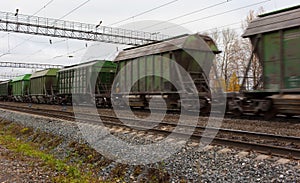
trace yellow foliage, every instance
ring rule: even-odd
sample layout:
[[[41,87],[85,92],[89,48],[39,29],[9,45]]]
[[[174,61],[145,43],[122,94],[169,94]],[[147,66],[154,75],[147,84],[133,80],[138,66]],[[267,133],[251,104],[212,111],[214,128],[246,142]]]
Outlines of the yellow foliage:
[[[237,76],[235,71],[230,78],[230,82],[229,80],[227,91],[229,92],[233,92],[238,91],[240,90],[240,86],[238,77]]]

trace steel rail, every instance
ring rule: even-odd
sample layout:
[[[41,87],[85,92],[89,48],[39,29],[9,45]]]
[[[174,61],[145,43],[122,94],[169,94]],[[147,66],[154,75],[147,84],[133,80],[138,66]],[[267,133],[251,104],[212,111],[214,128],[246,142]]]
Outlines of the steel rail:
[[[181,132],[175,132],[171,130],[165,130],[153,128],[154,129],[147,129],[147,132],[151,132],[158,133],[166,135],[173,134],[179,137],[184,137],[188,136],[194,140],[201,140],[201,142],[212,142],[212,144],[224,145],[229,146],[236,147],[240,149],[252,150],[266,154],[270,154],[290,158],[296,159],[300,159],[300,149],[277,146],[242,141],[234,140],[226,138],[212,137],[206,136],[199,134],[188,134]],[[77,120],[83,122],[95,124],[99,123],[99,117],[108,119],[112,120],[119,120],[121,119],[112,116],[103,115],[83,114],[84,113],[77,115],[81,117],[74,116],[73,112],[62,111],[47,109],[39,109],[24,107],[5,105],[1,104],[0,108],[32,114],[39,115],[61,119],[70,120],[72,121]],[[221,132],[234,133],[241,135],[250,136],[261,137],[276,140],[284,140],[289,142],[293,142],[300,143],[300,137],[290,136],[282,136],[270,134],[253,132],[244,131],[240,130],[224,129],[212,128],[208,128],[213,131],[217,130]],[[101,121],[106,125],[117,126],[125,128],[128,128],[128,126],[122,123],[109,121]],[[174,127],[178,125],[174,123],[160,122],[162,124]],[[190,128],[192,127],[196,128],[205,129],[205,127],[195,127],[191,125],[179,125],[181,127],[186,127]],[[130,127],[142,128],[142,125],[131,125]],[[134,120],[137,122],[142,121],[137,119],[121,118],[128,120]],[[82,118],[88,115],[90,118]],[[91,119],[91,117],[98,117],[95,119]],[[144,119],[143,122],[147,122]]]

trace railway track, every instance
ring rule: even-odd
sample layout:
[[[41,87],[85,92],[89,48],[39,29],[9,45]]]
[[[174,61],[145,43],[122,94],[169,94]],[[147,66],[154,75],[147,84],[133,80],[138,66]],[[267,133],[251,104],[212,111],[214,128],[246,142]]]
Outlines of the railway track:
[[[266,154],[281,156],[296,159],[300,159],[300,137],[288,136],[283,136],[271,134],[254,132],[238,130],[199,126],[177,124],[173,122],[159,121],[152,121],[140,119],[122,118],[117,118],[113,116],[94,114],[76,113],[76,118],[73,112],[62,111],[50,109],[40,109],[0,104],[0,108],[10,110],[32,114],[55,118],[73,121],[78,120],[89,123],[95,124],[99,123],[99,117],[106,126],[114,127],[129,128],[129,127],[120,121],[130,121],[131,123],[130,127],[139,129],[143,128],[145,123],[153,123],[154,128],[150,129],[147,129],[147,132],[152,132],[158,134],[168,135],[172,133],[178,136],[186,137],[191,135],[183,132],[174,132],[175,127],[190,129],[193,128],[194,132],[189,138],[198,142],[201,138],[201,142],[212,142],[212,144],[229,146],[247,150],[251,150]],[[214,134],[217,133],[216,137],[210,137],[210,133]],[[204,130],[206,130],[207,135],[203,135]]]

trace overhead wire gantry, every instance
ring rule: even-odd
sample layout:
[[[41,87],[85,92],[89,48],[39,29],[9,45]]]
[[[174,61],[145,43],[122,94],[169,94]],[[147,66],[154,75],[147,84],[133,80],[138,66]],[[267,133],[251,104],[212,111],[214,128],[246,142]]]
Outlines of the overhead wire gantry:
[[[5,62],[1,61],[0,63],[0,67],[6,67],[15,68],[19,68],[36,69],[41,69],[58,68],[62,68],[65,66],[61,65],[46,64],[34,63],[25,63],[9,62]]]
[[[157,33],[146,32],[103,26],[98,26],[94,24],[89,24],[62,20],[42,17],[11,13],[7,12],[0,12],[0,31],[14,32],[21,33],[37,35],[56,37],[73,39],[102,42],[119,44],[132,45],[136,46],[145,44],[156,41],[162,40],[167,38],[170,36]]]

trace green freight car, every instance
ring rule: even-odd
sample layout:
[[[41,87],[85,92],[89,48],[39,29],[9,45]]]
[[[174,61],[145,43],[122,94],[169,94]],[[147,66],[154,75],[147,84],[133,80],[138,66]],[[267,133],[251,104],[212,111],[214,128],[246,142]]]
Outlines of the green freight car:
[[[58,91],[56,74],[59,69],[51,68],[47,69],[33,73],[30,78],[30,92],[31,100],[36,103],[48,103],[50,104],[55,103],[56,95]]]
[[[209,109],[210,90],[209,86],[208,77],[213,61],[215,54],[219,52],[214,42],[210,37],[198,34],[184,35],[162,41],[123,50],[116,58],[114,62],[118,63],[118,73],[115,84],[115,91],[113,101],[116,106],[128,105],[125,99],[129,98],[129,105],[132,107],[138,107],[145,108],[149,107],[150,100],[156,104],[159,109],[160,103],[166,103],[168,108],[180,108],[182,106],[187,109],[193,108],[195,100],[189,99],[188,95],[192,93],[199,97],[201,107],[201,111],[205,111],[205,109]],[[197,86],[194,91],[190,85],[193,85]],[[184,95],[187,97],[180,99],[180,95]]]
[[[91,101],[98,106],[111,106],[110,96],[110,92],[116,70],[116,64],[110,61],[101,60],[97,60],[66,67],[58,72],[58,82],[59,90],[58,95],[60,99],[60,103],[90,103]]]
[[[13,79],[12,82],[12,91],[13,99],[16,101],[25,102],[29,100],[29,96],[30,82],[30,78],[31,74],[24,74],[26,75],[19,76]]]
[[[294,91],[299,92],[300,88],[300,28],[299,30],[300,22],[300,6],[294,7],[260,15],[258,19],[251,22],[243,36],[244,37],[249,37],[254,47],[256,47],[255,52],[263,66],[264,91],[274,92],[283,91],[290,92]]]
[[[249,92],[244,92],[248,102],[238,101],[240,107],[240,112],[253,112],[258,113],[263,112],[268,119],[277,113],[289,115],[300,114],[300,28],[300,6],[297,6],[289,8],[260,15],[259,14],[258,18],[251,22],[243,35],[243,37],[250,39],[253,46],[253,52],[258,58],[263,69],[262,78],[262,84],[263,88],[261,91]]]
[[[11,99],[12,95],[12,89],[11,80],[7,80],[9,81],[4,81],[0,83],[0,100],[3,101],[10,101],[12,98]]]

